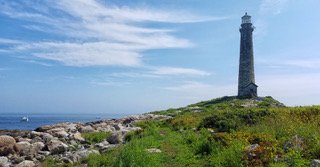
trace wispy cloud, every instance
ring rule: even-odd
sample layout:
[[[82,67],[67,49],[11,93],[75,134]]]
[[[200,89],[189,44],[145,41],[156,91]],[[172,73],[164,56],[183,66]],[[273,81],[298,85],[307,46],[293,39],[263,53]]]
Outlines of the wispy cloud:
[[[122,78],[160,78],[161,76],[148,73],[149,72],[116,72],[118,73],[114,73],[110,74],[111,77]]]
[[[164,89],[173,91],[188,92],[193,91],[197,91],[201,90],[206,89],[206,90],[214,88],[213,87],[213,86],[208,84],[202,83],[200,82],[191,81],[184,83],[180,85],[165,87]]]
[[[108,86],[106,87],[113,86],[122,86],[129,85],[131,84],[127,82],[123,82],[107,81],[98,81],[94,80],[90,82],[92,85],[97,86]]]
[[[39,61],[33,60],[26,60],[25,62],[39,65],[49,67],[54,66],[51,64]]]
[[[0,38],[0,44],[19,44],[24,43],[22,41],[10,39],[2,38]]]
[[[202,70],[192,68],[172,67],[161,67],[147,66],[138,71],[130,72],[119,72],[113,73],[109,75],[110,77],[125,78],[155,78],[172,77],[176,77],[174,78],[181,77],[189,77],[189,78],[201,76],[206,76],[210,75],[210,73]]]
[[[104,5],[95,0],[60,0],[56,1],[52,1],[32,2],[36,5],[30,5],[28,9],[20,7],[27,4],[28,7],[28,2],[17,2],[7,1],[2,4],[0,12],[12,18],[25,20],[29,23],[23,27],[37,31],[62,35],[67,37],[67,40],[62,40],[44,39],[51,42],[26,42],[11,49],[25,52],[30,51],[32,55],[39,58],[57,61],[70,66],[118,65],[123,66],[137,66],[141,65],[142,52],[151,49],[176,48],[184,48],[193,46],[192,42],[186,39],[179,38],[174,35],[174,30],[165,28],[154,28],[147,26],[146,22],[175,23],[193,23],[207,21],[213,21],[226,19],[226,17],[209,17],[197,16],[189,13],[176,11],[164,11],[146,7],[142,8],[120,7],[108,4]]]
[[[187,68],[169,67],[157,67],[153,71],[149,72],[152,74],[161,75],[183,75],[200,76],[207,76],[211,74],[205,71],[200,70],[191,68]]]
[[[262,0],[261,5],[260,3],[260,8],[259,10],[260,14],[271,14],[275,15],[280,14],[289,0]]]
[[[229,95],[235,95],[236,93],[236,85],[232,84],[226,85],[217,85],[204,83],[196,81],[188,81],[178,85],[170,86],[164,88],[165,90],[177,92],[182,96],[190,99],[190,98],[198,100],[205,100],[217,97]]]
[[[137,65],[141,64],[140,56],[136,49],[127,48],[129,47],[124,44],[119,44],[103,42],[74,43],[61,42],[43,42],[39,43],[34,43],[21,45],[16,47],[15,50],[22,52],[28,51],[32,51],[35,57],[49,60],[53,60],[64,63],[65,65],[72,66],[84,66],[107,65],[137,66]]]
[[[259,16],[255,22],[256,32],[254,36],[255,36],[255,38],[259,39],[267,35],[268,34],[268,30],[269,24],[267,17],[277,15],[282,13],[286,8],[286,7],[290,0],[261,0],[261,1],[258,12],[259,12]]]

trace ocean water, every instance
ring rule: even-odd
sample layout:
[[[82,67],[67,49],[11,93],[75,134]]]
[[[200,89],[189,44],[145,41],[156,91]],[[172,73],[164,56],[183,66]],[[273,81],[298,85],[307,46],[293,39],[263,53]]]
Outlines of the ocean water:
[[[0,113],[0,130],[33,130],[38,127],[45,125],[50,125],[58,123],[67,122],[85,122],[96,121],[104,119],[107,119],[120,118],[125,116],[125,114],[27,114],[29,115],[23,114],[16,114]],[[21,118],[25,116],[29,117],[29,121],[27,122],[21,121]]]

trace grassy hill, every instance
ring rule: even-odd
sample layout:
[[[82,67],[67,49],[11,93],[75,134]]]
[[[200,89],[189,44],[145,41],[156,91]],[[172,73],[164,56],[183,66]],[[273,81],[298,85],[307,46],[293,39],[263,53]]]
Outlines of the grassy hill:
[[[210,166],[217,167],[224,166],[228,167],[253,166],[269,166],[273,167],[296,166],[310,166],[311,160],[320,158],[320,106],[296,107],[286,107],[282,104],[271,97],[267,97],[254,99],[238,99],[235,97],[223,97],[190,105],[186,107],[161,111],[151,112],[154,114],[171,115],[172,119],[164,120],[139,122],[136,124],[144,129],[127,135],[125,144],[113,150],[102,155],[91,155],[86,161],[89,166],[146,166],[150,167],[165,166],[173,167],[180,166]],[[146,149],[152,149],[155,151],[149,151]]]

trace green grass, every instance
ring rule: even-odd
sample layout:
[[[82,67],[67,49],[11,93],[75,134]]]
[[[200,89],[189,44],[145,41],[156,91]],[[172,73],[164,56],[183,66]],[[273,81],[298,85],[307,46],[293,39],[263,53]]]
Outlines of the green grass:
[[[109,132],[92,132],[88,133],[82,133],[81,135],[85,140],[91,144],[93,144],[101,142],[111,136],[111,133]]]
[[[77,164],[63,163],[59,162],[52,157],[50,156],[46,158],[44,162],[42,162],[41,166],[44,167],[72,167]]]
[[[85,161],[89,166],[114,166],[118,167],[153,166],[203,166],[224,167],[261,166],[279,167],[286,166],[294,167],[305,166],[310,166],[311,159],[320,159],[320,106],[298,107],[285,107],[280,103],[271,97],[262,98],[254,101],[246,99],[238,99],[234,97],[225,97],[198,103],[182,108],[153,112],[157,114],[170,115],[174,118],[163,121],[146,121],[136,123],[144,130],[137,132],[132,132],[127,135],[125,144],[111,151],[101,155],[91,155]],[[150,153],[145,150],[150,148],[157,148],[161,150],[161,153]],[[247,147],[253,144],[260,144],[255,150],[248,151]]]

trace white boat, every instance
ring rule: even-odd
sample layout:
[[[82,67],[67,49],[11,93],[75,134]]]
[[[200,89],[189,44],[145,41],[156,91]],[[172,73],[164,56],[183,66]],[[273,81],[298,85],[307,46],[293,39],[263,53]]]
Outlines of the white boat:
[[[30,121],[29,120],[29,118],[25,116],[21,118],[21,121],[26,122]]]

